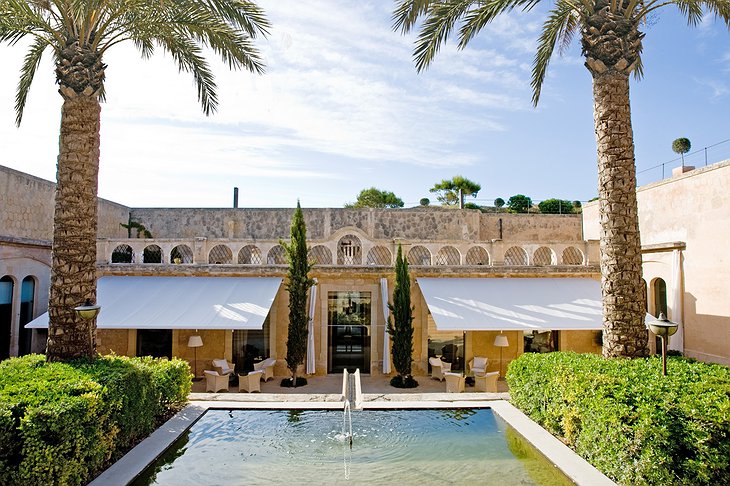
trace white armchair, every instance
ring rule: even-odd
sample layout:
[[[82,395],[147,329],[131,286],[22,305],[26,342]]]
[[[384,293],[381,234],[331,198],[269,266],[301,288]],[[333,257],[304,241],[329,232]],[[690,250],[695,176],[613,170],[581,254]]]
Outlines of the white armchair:
[[[440,358],[436,357],[430,357],[429,362],[431,366],[431,377],[440,381],[444,381],[444,371],[451,371],[451,363],[443,362]]]
[[[469,368],[474,375],[475,376],[482,376],[486,374],[488,363],[488,359],[485,357],[479,357],[477,356],[470,360],[468,364]]]
[[[260,392],[260,384],[262,376],[265,373],[261,370],[257,371],[252,371],[245,375],[238,375],[239,381],[239,392],[245,391],[250,393],[253,392]]]
[[[228,375],[222,375],[215,371],[207,370],[203,370],[206,378],[206,392],[213,392],[215,393],[222,390],[228,390],[229,379]]]
[[[274,378],[274,366],[276,363],[276,358],[268,358],[258,363],[254,363],[254,371],[262,371],[261,380],[266,381]]]
[[[218,372],[221,375],[228,375],[234,373],[235,368],[235,364],[228,363],[226,359],[213,359],[212,362],[214,370]]]
[[[465,378],[461,373],[443,372],[446,382],[446,391],[450,393],[459,393],[464,392],[465,388]]]
[[[476,391],[488,392],[492,392],[494,393],[498,392],[497,385],[497,381],[501,372],[498,371],[486,373],[481,376],[475,376],[475,387]]]

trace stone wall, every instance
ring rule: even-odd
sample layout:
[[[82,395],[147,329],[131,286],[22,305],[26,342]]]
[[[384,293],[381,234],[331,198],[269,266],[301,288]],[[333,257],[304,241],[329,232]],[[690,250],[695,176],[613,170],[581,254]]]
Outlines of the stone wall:
[[[476,210],[461,210],[437,208],[388,209],[344,209],[340,208],[324,209],[303,209],[309,238],[315,240],[326,240],[333,234],[346,228],[357,228],[372,239],[382,239],[487,241],[500,238],[500,220],[502,229],[501,236],[504,241],[582,241],[581,215],[555,215],[496,213],[482,213]],[[136,208],[131,211],[133,220],[141,223],[157,238],[188,238],[204,236],[209,238],[254,239],[274,240],[288,237],[293,209],[258,209],[252,208],[226,209],[176,208]]]
[[[0,165],[0,235],[13,237],[52,241],[55,183],[5,167]],[[125,206],[99,198],[99,216],[98,231],[99,237],[125,237],[127,233],[119,224],[128,222],[129,208]]]

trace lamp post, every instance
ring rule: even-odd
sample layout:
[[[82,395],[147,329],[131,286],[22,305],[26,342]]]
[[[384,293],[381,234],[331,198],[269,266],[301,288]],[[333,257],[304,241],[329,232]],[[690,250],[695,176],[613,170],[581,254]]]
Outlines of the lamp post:
[[[503,348],[508,347],[509,343],[507,338],[504,334],[500,333],[495,338],[494,342],[494,346],[499,347],[500,351],[500,377],[503,377],[502,369],[503,359]]]
[[[187,346],[194,349],[194,381],[198,381],[197,368],[197,348],[203,346],[202,336],[197,335],[193,335],[189,337]]]
[[[675,334],[678,328],[678,324],[670,321],[666,317],[662,311],[657,319],[648,323],[651,332],[660,337],[662,345],[662,372],[663,376],[667,376],[666,361],[666,353],[667,343],[670,336]]]

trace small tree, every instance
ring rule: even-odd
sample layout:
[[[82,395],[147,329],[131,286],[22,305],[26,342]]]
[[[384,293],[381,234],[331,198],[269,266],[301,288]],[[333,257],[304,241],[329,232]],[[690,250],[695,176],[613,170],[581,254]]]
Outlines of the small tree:
[[[392,192],[380,190],[372,186],[371,188],[362,190],[359,194],[355,203],[351,203],[345,204],[345,208],[400,208],[404,206],[404,202]]]
[[[419,200],[419,204],[422,206],[429,206],[430,204],[430,199],[424,197]]]
[[[500,208],[504,206],[505,205],[505,201],[501,198],[500,199],[499,197],[494,200],[494,206],[498,208]]]
[[[391,315],[388,322],[387,331],[393,340],[392,348],[393,364],[398,375],[391,380],[391,385],[400,388],[412,388],[419,385],[411,376],[411,369],[413,346],[413,309],[410,298],[410,280],[407,261],[403,256],[401,247],[399,244],[395,266],[396,279],[393,294],[393,303],[388,305]]]
[[[524,195],[519,194],[513,196],[508,199],[507,205],[512,212],[522,213],[526,213],[532,205],[532,199]]]
[[[292,386],[297,387],[297,374],[298,368],[304,361],[306,353],[308,330],[307,298],[308,290],[315,283],[308,275],[312,265],[308,259],[308,252],[306,244],[306,227],[299,201],[292,219],[290,234],[291,243],[280,242],[286,252],[289,265],[286,288],[289,294],[289,319],[286,361],[292,376],[291,381]]]
[[[688,152],[691,148],[691,141],[687,138],[677,138],[672,143],[672,150],[676,153],[680,154],[682,159],[682,167],[684,167],[684,154]]]
[[[458,204],[460,209],[464,207],[464,197],[469,195],[476,197],[481,188],[479,184],[461,176],[457,175],[451,179],[446,179],[434,185],[429,191],[438,194],[437,199],[445,205],[454,205]]]
[[[554,198],[550,198],[552,199],[547,199],[539,203],[538,206],[541,213],[546,214],[568,214],[573,213],[573,204],[569,201],[565,200],[561,200]]]

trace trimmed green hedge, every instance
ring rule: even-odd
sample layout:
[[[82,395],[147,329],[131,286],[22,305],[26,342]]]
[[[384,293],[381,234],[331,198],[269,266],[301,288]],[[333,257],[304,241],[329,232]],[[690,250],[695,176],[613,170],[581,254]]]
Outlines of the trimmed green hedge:
[[[644,359],[605,359],[596,355],[565,353],[536,354],[526,353],[510,364],[507,376],[512,403],[575,450],[580,455],[616,482],[628,485],[709,485],[730,484],[730,368],[677,357],[668,359],[668,377],[661,376],[661,359],[656,357]]]
[[[0,362],[0,484],[27,485],[78,485],[85,484],[129,448],[153,431],[158,424],[185,403],[191,387],[191,375],[187,361],[109,356],[67,363],[47,363],[43,355],[31,355]]]

